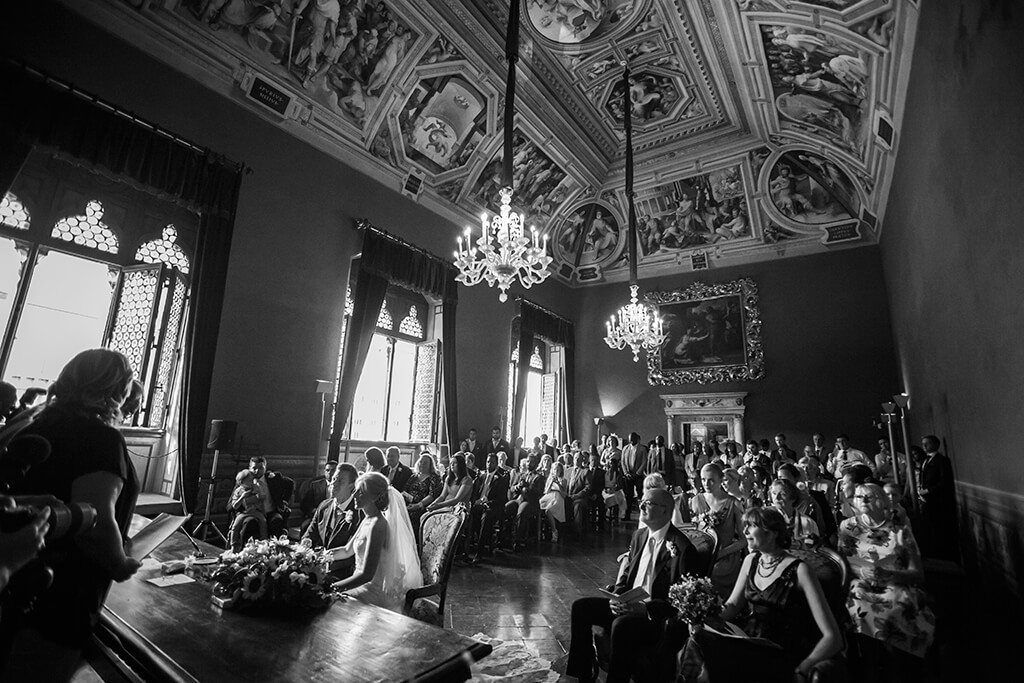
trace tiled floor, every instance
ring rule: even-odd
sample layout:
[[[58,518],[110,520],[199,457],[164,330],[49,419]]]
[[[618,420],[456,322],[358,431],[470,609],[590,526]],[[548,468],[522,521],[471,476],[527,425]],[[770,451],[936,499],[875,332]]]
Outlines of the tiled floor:
[[[454,566],[450,578],[446,610],[446,626],[468,636],[481,633],[506,641],[519,640],[536,655],[554,661],[566,653],[569,646],[571,605],[577,597],[597,595],[597,589],[615,581],[616,557],[625,550],[636,525],[636,521],[615,527],[610,531],[581,538],[563,535],[560,543],[542,542],[536,547],[515,553],[500,553],[472,567]]]

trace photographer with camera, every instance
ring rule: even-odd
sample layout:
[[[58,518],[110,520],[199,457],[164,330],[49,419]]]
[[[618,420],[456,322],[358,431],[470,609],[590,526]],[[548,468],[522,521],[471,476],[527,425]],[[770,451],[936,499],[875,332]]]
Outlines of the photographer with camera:
[[[81,663],[82,651],[88,641],[112,581],[128,580],[141,564],[126,554],[125,544],[139,489],[123,436],[114,426],[121,420],[121,407],[130,391],[133,372],[125,355],[104,348],[80,352],[65,366],[49,391],[48,402],[19,436],[39,436],[50,442],[50,457],[32,465],[20,481],[10,482],[13,496],[49,494],[68,504],[73,511],[95,507],[95,526],[82,522],[80,531],[59,536],[52,534],[40,556],[53,573],[52,585],[38,594],[32,608],[15,624],[6,613],[2,629],[9,632],[13,627],[11,657],[0,665],[0,680],[70,681]]]

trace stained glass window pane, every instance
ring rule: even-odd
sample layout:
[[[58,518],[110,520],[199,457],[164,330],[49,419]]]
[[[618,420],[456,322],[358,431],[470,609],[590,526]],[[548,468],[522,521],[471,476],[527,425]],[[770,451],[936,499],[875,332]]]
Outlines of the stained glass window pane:
[[[51,237],[112,254],[118,253],[119,248],[118,239],[111,229],[102,220],[104,210],[101,202],[92,199],[86,206],[84,215],[66,217],[56,223],[51,233]]]
[[[173,224],[168,224],[163,230],[161,238],[144,243],[140,246],[135,255],[135,260],[147,263],[165,263],[179,270],[184,274],[189,274],[190,263],[188,258],[180,246],[176,244],[177,231]]]
[[[399,329],[401,333],[420,338],[424,337],[423,329],[418,317],[416,306],[410,306],[409,314],[401,321]]]
[[[0,224],[17,229],[24,230],[29,230],[31,218],[23,203],[13,193],[7,192],[0,201]]]
[[[385,304],[383,304],[381,309],[376,326],[389,331],[393,330],[394,325],[392,317]]]

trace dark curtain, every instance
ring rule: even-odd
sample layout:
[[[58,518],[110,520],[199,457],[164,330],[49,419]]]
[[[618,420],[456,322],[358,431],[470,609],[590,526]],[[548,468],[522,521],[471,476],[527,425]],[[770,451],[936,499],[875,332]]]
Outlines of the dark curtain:
[[[570,423],[574,405],[574,351],[575,343],[573,323],[549,312],[524,299],[519,298],[520,310],[519,359],[514,399],[513,424],[514,437],[520,434],[526,396],[526,382],[529,370],[529,359],[533,350],[534,337],[541,337],[563,347],[565,355],[565,405]],[[565,438],[571,440],[572,435],[570,431]]]
[[[362,371],[388,284],[395,284],[427,296],[441,299],[443,305],[442,318],[442,376],[448,444],[457,443],[458,429],[455,360],[455,327],[457,299],[456,269],[453,265],[415,246],[382,231],[365,221],[357,221],[357,226],[364,234],[355,289],[352,293],[353,309],[346,337],[341,384],[329,452],[329,458],[338,458],[342,435],[351,410],[357,384]]]
[[[236,205],[244,167],[206,150],[198,148],[87,95],[45,80],[18,66],[7,62],[0,65],[8,105],[0,108],[0,188],[6,193],[31,149],[45,151],[201,214],[191,282],[190,317],[184,344],[182,399],[180,410],[180,441],[184,457],[183,492],[188,510],[195,510],[211,382]]]
[[[389,283],[388,279],[370,272],[362,267],[360,263],[355,286],[352,292],[353,309],[348,321],[342,365],[341,383],[329,447],[328,460],[338,460],[342,435],[353,404],[355,391],[371,344],[372,338]]]

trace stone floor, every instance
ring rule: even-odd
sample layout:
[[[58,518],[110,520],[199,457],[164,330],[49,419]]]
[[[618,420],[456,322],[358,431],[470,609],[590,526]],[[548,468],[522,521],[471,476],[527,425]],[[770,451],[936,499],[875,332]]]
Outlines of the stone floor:
[[[536,547],[514,553],[499,553],[475,566],[454,566],[450,578],[446,610],[446,626],[468,637],[480,632],[505,641],[518,640],[538,656],[554,661],[563,656],[569,648],[571,605],[577,597],[597,595],[597,589],[614,582],[617,556],[627,549],[630,537],[636,527],[634,522],[613,527],[610,531],[581,538],[564,535],[559,543],[541,541]]]

